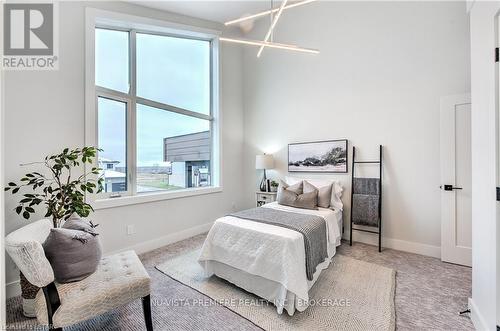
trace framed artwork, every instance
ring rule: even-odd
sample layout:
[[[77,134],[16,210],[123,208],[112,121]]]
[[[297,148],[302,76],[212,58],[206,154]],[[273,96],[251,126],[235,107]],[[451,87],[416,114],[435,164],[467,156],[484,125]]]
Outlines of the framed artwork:
[[[288,172],[313,172],[336,173],[347,173],[348,169],[347,165],[348,159],[348,140],[335,140],[288,144]]]

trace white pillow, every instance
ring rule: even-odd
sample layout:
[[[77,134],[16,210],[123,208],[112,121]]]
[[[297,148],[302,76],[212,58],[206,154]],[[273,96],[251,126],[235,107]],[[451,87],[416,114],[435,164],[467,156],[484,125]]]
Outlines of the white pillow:
[[[299,182],[305,180],[300,178],[290,177],[286,176],[285,178],[285,182],[289,185],[293,185]]]
[[[331,198],[330,207],[332,209],[337,209],[341,211],[343,210],[343,204],[341,200],[343,189],[340,183],[337,181],[329,179],[305,179],[293,177],[285,176],[285,180],[288,185],[293,185],[304,180],[306,180],[312,185],[319,189],[321,187],[331,185],[333,184],[332,194]]]
[[[339,209],[337,210],[343,211],[343,204],[341,199],[342,195],[343,189],[341,185],[338,181],[334,181],[333,185],[332,194],[332,198],[330,204],[330,208],[335,209]]]

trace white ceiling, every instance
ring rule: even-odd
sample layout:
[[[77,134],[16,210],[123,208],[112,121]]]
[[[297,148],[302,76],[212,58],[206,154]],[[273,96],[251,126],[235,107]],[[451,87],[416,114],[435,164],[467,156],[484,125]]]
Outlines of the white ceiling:
[[[183,1],[171,1],[167,0],[161,1],[148,1],[132,0],[133,3],[152,8],[167,11],[184,15],[203,19],[222,23],[226,21],[244,16],[246,14],[256,13],[270,8],[271,0],[249,1],[240,1],[236,0],[230,1],[213,1],[209,0],[201,1],[191,1],[187,0]],[[278,1],[274,1],[274,7],[280,2]]]

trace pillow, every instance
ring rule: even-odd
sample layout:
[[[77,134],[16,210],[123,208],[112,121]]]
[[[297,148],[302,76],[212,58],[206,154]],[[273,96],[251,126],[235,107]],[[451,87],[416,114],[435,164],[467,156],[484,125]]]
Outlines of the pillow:
[[[87,277],[96,271],[98,265],[102,255],[100,242],[97,235],[77,230],[62,228],[52,228],[51,231],[43,245],[46,256],[52,267],[56,281],[60,283],[67,283],[81,280]]]
[[[302,182],[294,185],[290,186],[282,181],[281,180],[278,188],[277,199],[278,204],[299,208],[317,210],[318,190],[314,189],[306,193],[302,193]],[[298,190],[301,193],[297,193]]]
[[[93,235],[98,235],[96,231],[94,230],[97,225],[93,225],[90,221],[84,220],[78,217],[72,216],[66,221],[62,227],[62,228],[76,230],[83,231],[89,233]]]
[[[293,185],[303,181],[304,180],[299,178],[286,176],[285,179],[285,183],[289,185]]]
[[[302,194],[303,192],[303,182],[301,181],[293,185],[288,185],[282,181],[280,179],[280,183],[279,184],[284,187],[289,191],[291,191],[297,194]]]
[[[335,181],[332,186],[332,194],[330,204],[330,208],[332,209],[336,209],[342,211],[343,209],[343,204],[341,199],[343,190],[342,186],[337,182]]]
[[[289,191],[290,191],[298,195],[303,193],[303,183],[302,181],[294,184],[295,185],[289,185],[284,182],[281,180],[279,180],[279,184],[277,192],[277,201],[279,201],[280,197],[283,193],[283,190],[280,190],[280,188],[286,188],[288,192]]]
[[[341,199],[342,195],[343,189],[339,182],[334,180],[328,179],[307,179],[308,182],[317,188],[323,187],[328,185],[332,185],[332,193],[329,208],[342,211],[343,209],[343,204]],[[304,180],[299,178],[293,177],[288,177],[288,175],[285,179],[287,184],[292,185],[302,181]]]
[[[303,183],[303,192],[306,193],[311,192],[315,190],[318,191],[318,201],[317,203],[318,207],[327,208],[331,207],[330,206],[331,199],[332,195],[332,184],[320,187],[317,187],[309,183],[308,181],[304,180]]]

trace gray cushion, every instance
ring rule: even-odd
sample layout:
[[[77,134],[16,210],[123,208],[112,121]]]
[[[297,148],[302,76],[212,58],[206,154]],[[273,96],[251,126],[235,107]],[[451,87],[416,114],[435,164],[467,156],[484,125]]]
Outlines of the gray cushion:
[[[328,208],[330,207],[330,203],[332,192],[332,184],[324,186],[318,188],[310,183],[304,179],[303,184],[303,193],[313,192],[315,190],[319,191],[318,192],[318,201],[317,205],[320,207],[324,208]]]
[[[43,245],[45,254],[53,269],[55,278],[60,283],[67,283],[81,280],[92,274],[96,270],[102,254],[101,250],[101,246],[97,235],[82,231],[63,228],[53,228]]]
[[[290,186],[284,182],[280,180],[279,186],[285,186],[287,190],[293,192],[297,194],[302,194],[303,192],[303,183],[302,181],[293,185]]]
[[[88,221],[82,219],[78,217],[73,217],[73,216],[65,222],[63,226],[63,228],[75,230],[78,230],[90,233],[90,234],[97,235],[97,233],[95,229],[95,226]]]
[[[282,181],[280,181],[277,196],[277,200],[278,204],[299,208],[308,209],[313,209],[317,210],[318,190],[316,189],[310,191],[306,193],[302,193],[302,182],[296,184],[292,186],[290,186]]]
[[[283,181],[281,180],[279,180],[279,184],[277,192],[277,200],[279,204],[280,197],[283,193],[284,192],[282,189],[282,188],[286,188],[287,191],[290,191],[296,194],[302,194],[303,192],[303,183],[302,181],[297,183],[293,185],[289,185]]]

